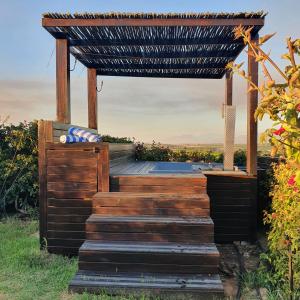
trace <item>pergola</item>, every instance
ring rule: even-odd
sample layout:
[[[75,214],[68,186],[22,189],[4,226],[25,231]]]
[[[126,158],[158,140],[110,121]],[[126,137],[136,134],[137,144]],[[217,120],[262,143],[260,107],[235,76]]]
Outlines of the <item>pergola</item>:
[[[230,61],[234,61],[245,47],[244,42],[240,39],[234,39],[233,29],[241,24],[246,28],[252,27],[251,35],[254,41],[258,41],[258,33],[264,24],[265,13],[223,13],[187,14],[115,13],[93,14],[88,13],[72,15],[68,14],[50,13],[44,14],[42,21],[42,26],[56,38],[56,83],[57,105],[57,121],[64,123],[70,123],[70,53],[87,68],[88,88],[88,128],[97,129],[97,75],[110,76],[152,77],[169,78],[199,78],[222,79],[225,75],[225,105],[232,105],[232,79],[226,70],[226,66]],[[257,124],[254,118],[254,113],[257,106],[258,96],[256,91],[249,91],[247,98],[247,174],[256,176],[257,168]],[[251,49],[248,49],[248,74],[254,83],[258,83],[258,63],[251,54]]]

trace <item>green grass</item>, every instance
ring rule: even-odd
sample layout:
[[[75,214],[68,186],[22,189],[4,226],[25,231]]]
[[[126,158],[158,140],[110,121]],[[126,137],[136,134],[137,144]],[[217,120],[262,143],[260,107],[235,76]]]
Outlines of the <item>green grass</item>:
[[[13,299],[28,300],[36,299],[51,300],[59,299],[66,300],[89,300],[130,299],[123,297],[111,297],[105,294],[98,296],[85,294],[83,295],[69,294],[67,290],[69,282],[77,270],[77,258],[68,258],[57,255],[49,254],[45,251],[40,251],[39,247],[38,228],[38,221],[29,221],[25,222],[12,218],[0,221],[0,300],[15,300]]]

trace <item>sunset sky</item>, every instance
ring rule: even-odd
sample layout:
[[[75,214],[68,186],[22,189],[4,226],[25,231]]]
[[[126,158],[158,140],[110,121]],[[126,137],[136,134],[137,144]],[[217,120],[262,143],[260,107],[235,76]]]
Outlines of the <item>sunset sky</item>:
[[[10,116],[10,122],[38,119],[55,119],[55,54],[54,50],[55,40],[41,25],[42,12],[111,12],[231,12],[265,10],[268,14],[265,20],[265,27],[261,30],[260,35],[276,32],[276,36],[265,46],[265,50],[271,50],[271,56],[283,66],[285,62],[279,57],[286,52],[285,40],[289,35],[293,38],[300,37],[299,18],[300,0],[270,1],[232,1],[228,0],[218,1],[154,1],[113,1],[68,1],[0,0],[0,32],[2,39],[0,50],[0,89],[1,117]],[[166,143],[223,143],[224,121],[221,117],[221,109],[224,98],[224,80],[192,79],[157,79],[118,77],[98,77],[98,85],[103,79],[103,90],[98,94],[99,108],[99,131],[106,134],[133,137],[146,142],[154,140]],[[87,103],[86,70],[79,62],[71,75],[71,89],[72,123],[87,126]],[[233,101],[237,109],[236,143],[244,143],[246,135],[246,83],[234,76],[234,94]],[[261,132],[269,123],[267,119],[258,125]],[[237,60],[242,62],[247,58],[243,52]],[[71,56],[71,67],[75,59]]]

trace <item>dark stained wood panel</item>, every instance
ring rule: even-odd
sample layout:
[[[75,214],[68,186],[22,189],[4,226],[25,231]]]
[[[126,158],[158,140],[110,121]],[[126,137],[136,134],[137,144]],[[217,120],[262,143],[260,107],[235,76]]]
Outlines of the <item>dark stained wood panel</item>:
[[[257,213],[256,209],[257,201],[257,178],[252,176],[216,175],[212,175],[206,174],[207,178],[207,192],[210,198],[211,208],[211,216],[214,222],[215,228],[215,238],[216,242],[230,242],[238,240],[254,241],[256,238]]]

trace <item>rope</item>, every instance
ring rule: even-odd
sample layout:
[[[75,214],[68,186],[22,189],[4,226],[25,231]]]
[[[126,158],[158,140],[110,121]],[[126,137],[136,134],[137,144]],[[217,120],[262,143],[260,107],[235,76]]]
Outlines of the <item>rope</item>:
[[[52,59],[54,53],[55,47],[56,46],[54,46],[51,52],[50,57],[46,66],[46,68],[48,68]]]
[[[100,89],[97,88],[99,87],[96,87],[97,92],[100,93],[102,91],[103,85],[103,81],[102,79]]]
[[[77,60],[77,58],[75,58],[75,60],[74,65],[72,69],[70,69],[70,71],[74,71],[76,66]]]

